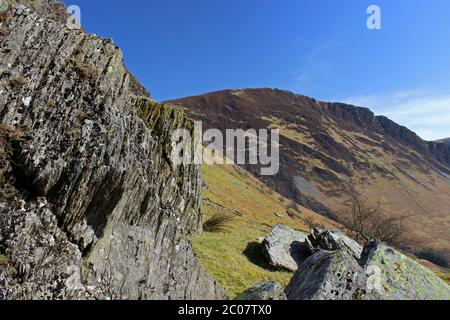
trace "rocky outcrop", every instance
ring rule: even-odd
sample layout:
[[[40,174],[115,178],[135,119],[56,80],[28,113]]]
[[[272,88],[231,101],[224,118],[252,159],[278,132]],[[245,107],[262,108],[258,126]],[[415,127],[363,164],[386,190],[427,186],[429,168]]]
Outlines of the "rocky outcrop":
[[[373,279],[368,284],[367,291],[371,293],[372,297],[376,299],[393,300],[450,300],[450,287],[434,273],[428,269],[394,249],[376,241],[371,241],[364,249],[363,257],[361,262],[367,275]]]
[[[288,300],[360,300],[364,295],[364,291],[366,279],[366,275],[355,259],[345,251],[319,251],[302,263],[289,284],[285,291]]]
[[[365,247],[360,262],[344,248],[338,251],[328,251],[322,250],[318,251],[302,263],[285,291],[288,300],[448,300],[450,296],[450,287],[434,273],[396,250],[377,241],[372,241]]]
[[[38,13],[42,16],[51,19],[56,22],[60,24],[61,26],[65,26],[67,22],[68,15],[66,7],[60,1],[56,0],[3,0],[9,2],[11,7],[16,7],[17,4],[19,4],[29,8]]]
[[[279,283],[271,281],[261,281],[238,296],[237,300],[255,301],[272,300],[286,300],[286,296],[285,296],[283,287]]]
[[[110,41],[76,30],[69,30],[46,14],[41,14],[18,4],[9,11],[7,20],[1,25],[5,32],[0,37],[0,135],[5,142],[0,158],[2,165],[0,172],[0,253],[8,257],[8,267],[0,269],[1,293],[8,299],[218,299],[225,298],[224,290],[201,268],[186,235],[202,231],[199,166],[174,166],[170,159],[170,134],[177,128],[189,128],[193,125],[180,110],[155,103],[147,97],[137,98],[145,91],[123,65],[121,51]]]
[[[312,253],[322,250],[331,251],[336,251],[340,250],[345,251],[356,259],[360,259],[363,248],[355,241],[345,235],[341,232],[337,230],[330,230],[324,231],[316,227],[307,238],[305,242],[307,249]]]
[[[298,267],[308,255],[304,243],[307,235],[305,233],[294,230],[283,225],[278,225],[273,228],[271,232],[263,241],[261,247],[262,247],[262,251],[266,258],[268,263],[275,268],[289,270],[295,272],[298,268]]]
[[[7,288],[9,287],[8,282],[8,278],[7,273],[3,270],[3,266],[0,265],[0,301],[2,301],[6,299],[7,295]]]
[[[363,250],[355,241],[336,230],[326,231],[316,228],[307,236],[281,225],[274,228],[263,244],[271,243],[271,259],[289,266],[286,261],[292,262],[294,257],[301,257],[294,261],[298,264],[297,270],[285,291],[288,300],[436,300],[448,300],[450,296],[450,287],[434,273],[396,250],[380,242],[374,241],[369,242]],[[260,292],[261,286],[257,285],[253,288],[249,289],[249,293]],[[302,237],[303,241],[297,241]]]

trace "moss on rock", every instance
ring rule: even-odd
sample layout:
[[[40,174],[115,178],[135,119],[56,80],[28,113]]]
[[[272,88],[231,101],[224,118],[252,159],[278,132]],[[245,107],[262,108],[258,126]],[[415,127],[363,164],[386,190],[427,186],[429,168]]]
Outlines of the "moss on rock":
[[[446,300],[450,299],[450,287],[432,271],[424,267],[417,262],[407,257],[398,251],[392,248],[377,242],[371,242],[365,249],[364,266],[366,270],[379,270],[380,287],[375,289],[374,294],[382,299],[395,300]]]

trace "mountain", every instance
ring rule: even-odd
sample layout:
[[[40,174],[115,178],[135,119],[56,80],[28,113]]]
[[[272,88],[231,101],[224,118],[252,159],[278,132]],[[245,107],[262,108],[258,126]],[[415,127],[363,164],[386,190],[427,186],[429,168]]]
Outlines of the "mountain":
[[[439,140],[435,141],[438,143],[443,143],[449,145],[450,145],[450,138],[448,138]]]
[[[248,89],[244,90],[228,90],[168,101],[168,103],[184,108],[190,117],[203,122],[203,129],[216,128],[222,130],[239,128],[243,129],[280,128],[280,172],[274,176],[259,176],[259,166],[244,167],[285,197],[292,199],[304,206],[331,218],[338,219],[339,204],[343,198],[338,188],[351,180],[365,192],[373,203],[381,202],[390,204],[388,211],[411,216],[407,223],[410,234],[425,247],[432,247],[438,249],[449,248],[450,212],[450,147],[444,144],[424,141],[411,131],[382,116],[375,116],[369,109],[338,103],[327,103],[286,91],[269,89]]]
[[[176,165],[170,155],[173,150],[172,134],[182,129],[194,133],[194,123],[180,107],[156,102],[124,65],[121,51],[112,41],[68,27],[66,8],[56,0],[2,0],[0,17],[0,300],[157,300],[227,299],[228,295],[252,299],[448,299],[449,287],[437,275],[396,250],[377,241],[370,241],[364,248],[338,230],[320,230],[338,228],[339,224],[289,200],[239,166]],[[384,125],[393,129],[393,135],[417,145],[429,175],[438,173],[446,178],[446,145],[424,143],[407,132],[386,121]],[[334,209],[317,196],[324,192],[316,181],[296,178],[294,182],[299,188],[299,199],[331,216]],[[315,151],[307,156],[316,155],[337,174],[339,168],[331,166],[338,157]],[[270,117],[260,123],[268,127],[282,121],[263,110]],[[374,286],[368,275],[377,269],[381,286]],[[336,138],[344,139],[343,124],[339,123]],[[297,130],[283,130],[295,142]],[[355,129],[349,128],[347,147],[352,139]],[[295,95],[286,93],[284,104]],[[231,95],[246,96],[246,92],[232,92]],[[429,176],[436,187],[437,176]],[[311,161],[316,168],[323,162]],[[421,256],[427,259],[433,251]],[[305,190],[314,191],[304,197]],[[354,167],[341,165],[349,171]],[[338,177],[343,181],[346,171]],[[252,111],[257,115],[258,105]]]
[[[146,91],[124,66],[121,51],[112,41],[65,27],[65,7],[54,0],[22,1],[8,1],[9,9],[1,15],[0,53],[0,300],[27,299],[221,299],[226,297],[224,290],[203,268],[194,254],[187,236],[202,232],[201,194],[201,173],[198,165],[173,166],[167,155],[171,146],[167,138],[176,129],[192,127],[192,122],[181,110],[157,104],[146,95]]]

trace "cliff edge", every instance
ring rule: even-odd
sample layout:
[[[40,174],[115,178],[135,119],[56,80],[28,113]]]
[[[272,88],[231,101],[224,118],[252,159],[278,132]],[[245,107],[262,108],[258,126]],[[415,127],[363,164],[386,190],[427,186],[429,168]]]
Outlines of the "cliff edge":
[[[0,40],[0,256],[0,299],[225,299],[224,290],[203,270],[192,251],[186,235],[202,231],[199,166],[173,166],[167,154],[170,150],[170,135],[173,129],[192,126],[181,110],[154,103],[147,95],[146,91],[124,66],[120,49],[111,41],[77,30],[70,30],[64,26],[65,8],[56,1],[8,1],[9,9],[2,13]]]

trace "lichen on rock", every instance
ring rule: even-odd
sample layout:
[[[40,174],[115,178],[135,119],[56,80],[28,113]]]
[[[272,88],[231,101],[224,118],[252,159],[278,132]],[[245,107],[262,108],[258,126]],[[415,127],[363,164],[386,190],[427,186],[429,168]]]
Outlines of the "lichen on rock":
[[[368,243],[364,249],[362,264],[366,273],[374,278],[375,283],[367,289],[376,299],[393,300],[450,300],[450,286],[446,283],[430,270],[396,250],[378,241],[373,241]]]
[[[356,260],[349,254],[345,251],[319,251],[311,256],[301,264],[285,291],[288,300],[362,300],[365,294],[365,288],[366,276]]]
[[[136,107],[136,96],[145,96],[139,101],[150,101],[145,90],[123,65],[122,54],[112,41],[90,36],[81,30],[69,30],[52,12],[53,0],[23,1],[11,8],[7,35],[0,37],[0,121],[8,132],[20,132],[20,139],[14,140],[9,134],[4,136],[12,151],[0,158],[5,164],[0,176],[6,183],[0,187],[6,196],[0,197],[0,251],[7,254],[13,267],[10,273],[0,275],[8,287],[4,291],[7,299],[225,299],[224,291],[203,269],[192,251],[187,235],[201,231],[200,168],[194,165],[182,165],[174,168],[160,152],[169,148],[167,139],[175,128],[193,125],[179,110],[159,106],[147,110],[149,115],[157,111],[159,116],[156,122],[145,121],[143,110]]]

